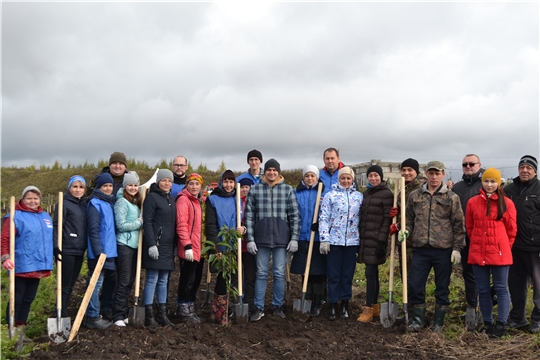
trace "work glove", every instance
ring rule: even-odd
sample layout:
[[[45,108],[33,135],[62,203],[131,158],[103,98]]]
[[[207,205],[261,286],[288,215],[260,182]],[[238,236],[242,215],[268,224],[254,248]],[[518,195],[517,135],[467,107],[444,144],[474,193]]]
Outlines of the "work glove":
[[[5,260],[2,264],[2,265],[5,269],[9,271],[13,269],[14,267],[14,266],[13,262],[9,259]]]
[[[158,249],[156,245],[153,245],[155,246],[151,246],[148,250],[148,253],[151,259],[156,260],[157,260],[159,256],[159,253]]]
[[[461,255],[460,251],[454,250],[453,249],[451,256],[451,261],[452,265],[455,265],[461,262]]]
[[[311,231],[317,232],[319,229],[319,224],[317,221],[315,224],[314,222],[311,226]]]
[[[396,222],[395,224],[391,224],[390,228],[389,235],[392,235],[398,232],[399,230],[399,226]]]
[[[193,250],[191,249],[187,249],[189,250],[185,250],[185,260],[190,261],[188,262],[192,262],[194,261],[194,257]]]
[[[399,231],[398,236],[398,241],[401,243],[406,240],[409,235],[409,232],[406,230],[402,230],[404,231]]]
[[[288,245],[287,247],[287,251],[291,253],[293,253],[297,251],[298,249],[298,241],[296,240],[291,240]]]
[[[256,245],[254,241],[251,241],[247,243],[247,251],[251,254],[255,256],[258,250]]]
[[[386,255],[386,244],[381,242],[380,241],[377,245],[375,254],[377,258],[384,258]]]
[[[321,254],[325,255],[329,253],[330,251],[330,246],[329,242],[320,242],[320,249],[319,249]]]
[[[390,214],[390,218],[393,218],[397,216],[399,212],[399,208],[395,207],[392,207],[389,214]]]
[[[57,247],[56,246],[53,250],[53,254],[56,262],[61,262],[62,251]]]

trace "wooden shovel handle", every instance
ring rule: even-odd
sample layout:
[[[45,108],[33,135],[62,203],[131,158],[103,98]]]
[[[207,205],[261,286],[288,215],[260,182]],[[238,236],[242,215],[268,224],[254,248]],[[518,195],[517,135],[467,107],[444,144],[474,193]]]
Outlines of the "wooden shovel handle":
[[[407,249],[406,245],[407,239],[401,242],[402,258],[401,257],[403,273],[402,275],[403,293],[403,303],[406,304],[408,303],[408,299],[407,266]],[[401,179],[401,218],[400,229],[405,232],[406,229],[406,207],[405,184],[405,179],[403,176]]]
[[[394,233],[391,237],[391,247],[390,260],[389,283],[389,292],[393,292],[394,275],[395,255],[395,246],[396,234]],[[397,201],[399,189],[399,183],[396,178],[396,180],[394,186],[394,198],[393,207],[397,207]],[[392,224],[396,224],[397,220],[397,216],[392,219]]]
[[[243,285],[242,281],[243,277],[242,270],[242,247],[241,243],[242,239],[240,236],[237,240],[237,256],[238,270],[237,268],[238,276],[238,296],[242,298],[243,292]],[[240,192],[241,186],[237,181],[236,186],[236,219],[237,227],[241,227],[241,203]]]
[[[307,291],[307,287],[308,281],[311,262],[315,233],[312,229],[310,236],[306,265],[302,290],[303,294]],[[318,185],[317,196],[313,215],[312,224],[316,223],[318,219],[318,214],[320,202],[320,199],[322,192],[323,183],[319,181]]]
[[[10,328],[10,337],[14,337],[15,321],[14,317],[15,313],[15,225],[14,221],[15,211],[15,197],[11,195],[10,202],[10,218],[9,222],[10,238],[9,249],[11,262],[14,264],[14,268],[9,272],[10,289],[9,290],[10,299],[9,306]]]
[[[57,246],[61,253],[62,247],[63,223],[63,192],[59,192],[58,196],[57,217],[58,215],[57,224],[57,233],[58,231],[57,240]],[[57,309],[62,309],[62,262],[57,260]]]
[[[140,288],[140,280],[141,268],[142,258],[143,236],[143,227],[140,228],[139,233],[137,256],[136,272],[135,279],[135,288],[134,292],[135,302],[135,306],[139,305],[138,304]],[[145,199],[146,193],[146,186],[143,185],[139,190],[141,198],[141,203],[142,205]],[[141,218],[143,214],[143,208],[141,204]]]

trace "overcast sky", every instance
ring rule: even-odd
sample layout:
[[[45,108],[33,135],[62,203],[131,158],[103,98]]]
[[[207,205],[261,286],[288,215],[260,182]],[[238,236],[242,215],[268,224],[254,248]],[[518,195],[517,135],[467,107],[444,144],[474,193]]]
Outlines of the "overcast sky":
[[[322,165],[322,151],[328,147],[340,148],[342,162],[353,164],[377,159],[400,162],[411,156],[423,163],[441,159],[456,179],[461,174],[461,160],[466,153],[478,153],[484,166],[502,168],[504,177],[516,176],[518,159],[526,153],[539,157],[539,3],[266,3],[250,5],[230,3],[2,3],[2,166],[39,164],[96,162],[117,150],[152,165],[181,153],[195,166],[202,163],[214,171],[222,161],[233,170],[247,170],[246,153],[255,147],[263,152],[264,161],[274,156],[284,169],[301,168],[308,164]]]

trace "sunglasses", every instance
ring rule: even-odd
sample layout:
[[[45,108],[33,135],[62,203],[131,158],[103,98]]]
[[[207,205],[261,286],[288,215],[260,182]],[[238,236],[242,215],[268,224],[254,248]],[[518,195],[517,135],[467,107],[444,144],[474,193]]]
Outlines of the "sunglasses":
[[[477,162],[470,162],[468,163],[462,163],[462,167],[473,167],[477,164],[480,164]]]

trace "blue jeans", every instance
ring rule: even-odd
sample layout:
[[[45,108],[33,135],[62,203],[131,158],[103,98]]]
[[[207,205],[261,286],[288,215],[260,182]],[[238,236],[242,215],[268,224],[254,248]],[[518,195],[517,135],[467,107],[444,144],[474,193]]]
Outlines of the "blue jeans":
[[[105,275],[103,270],[99,276],[93,292],[86,311],[86,316],[89,318],[98,318],[100,314],[100,301],[99,296],[103,283]],[[88,274],[88,283],[92,275],[95,269],[89,269]]]
[[[493,306],[490,285],[490,277],[492,277],[494,290],[497,296],[498,304],[498,321],[505,323],[507,322],[510,309],[510,297],[507,285],[508,283],[508,278],[509,266],[485,266],[473,265],[473,269],[479,296],[480,307],[484,321],[493,323],[493,314],[492,312]]]
[[[286,251],[285,247],[275,248],[264,247],[260,246],[256,254],[256,264],[257,270],[255,285],[255,293],[254,304],[256,308],[264,310],[264,303],[267,285],[267,279],[269,268],[270,257],[272,254],[273,290],[272,306],[282,306],[284,296],[285,282]]]
[[[342,246],[330,245],[330,251],[327,255],[328,292],[328,301],[330,304],[334,304],[338,302],[338,300],[350,300],[352,296],[352,284],[356,263],[356,256],[359,246]]]
[[[434,268],[436,291],[436,304],[441,305],[450,305],[449,296],[450,291],[449,288],[452,269],[451,258],[452,248],[445,249],[441,249],[430,247],[422,247],[420,248],[413,248],[413,257],[411,263],[411,268],[409,276],[409,303],[412,305],[425,304],[425,297],[426,283],[431,269]]]
[[[157,296],[158,304],[163,304],[167,303],[168,281],[170,270],[166,270],[146,269],[146,282],[144,288],[144,304],[149,305],[153,304],[154,299],[154,295],[157,288]]]

